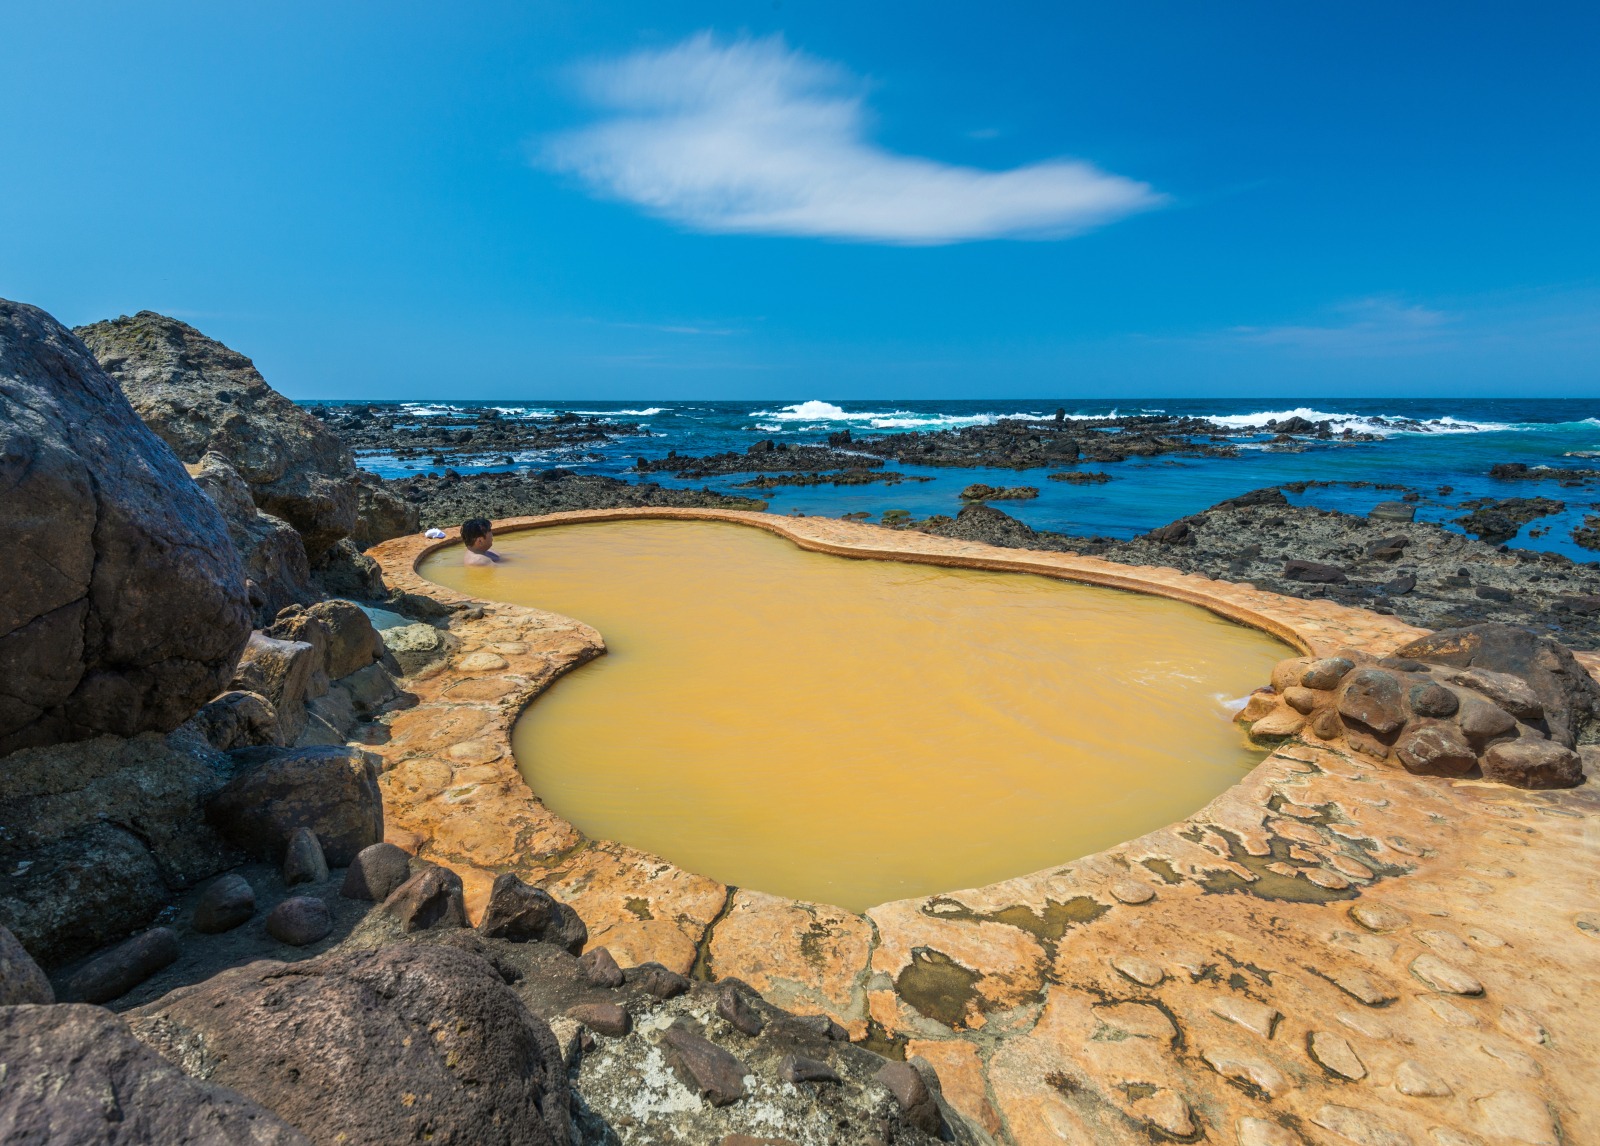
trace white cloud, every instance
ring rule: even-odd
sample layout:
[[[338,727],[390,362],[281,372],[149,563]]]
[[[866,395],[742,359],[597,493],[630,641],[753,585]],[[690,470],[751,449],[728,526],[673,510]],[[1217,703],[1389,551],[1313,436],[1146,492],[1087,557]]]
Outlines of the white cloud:
[[[816,237],[888,244],[939,244],[995,238],[1059,239],[1160,204],[1164,198],[1146,184],[1100,170],[1086,162],[1058,158],[998,172],[891,153],[867,138],[862,86],[841,68],[788,48],[781,37],[725,43],[704,32],[676,46],[591,66],[581,73],[586,94],[607,113],[598,122],[547,141],[539,161],[577,176],[599,194],[630,202],[657,216],[703,231]]]
[[[1356,300],[1338,306],[1327,323],[1268,327],[1239,326],[1227,332],[1228,339],[1253,345],[1282,347],[1328,353],[1384,353],[1433,345],[1449,333],[1454,315],[1392,297],[1380,296]]]

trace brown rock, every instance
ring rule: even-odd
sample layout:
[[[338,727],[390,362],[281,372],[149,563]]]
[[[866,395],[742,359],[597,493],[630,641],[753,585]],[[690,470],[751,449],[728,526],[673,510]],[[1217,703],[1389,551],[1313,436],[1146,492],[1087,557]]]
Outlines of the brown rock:
[[[1399,681],[1390,673],[1379,669],[1367,668],[1351,672],[1342,683],[1339,695],[1338,710],[1343,717],[1360,722],[1380,734],[1393,733],[1405,723],[1406,715],[1402,703]]]
[[[229,873],[218,878],[208,886],[197,901],[191,923],[194,930],[203,934],[215,934],[225,932],[243,924],[254,915],[256,904],[254,890],[245,878],[235,873]]]
[[[5,1070],[5,1085],[0,1088],[0,1130],[6,1141],[22,1146],[309,1146],[311,1141],[273,1113],[233,1090],[194,1079],[138,1041],[121,1019],[99,1006],[65,1005],[0,1007],[0,1064]]]
[[[1412,712],[1420,717],[1431,718],[1451,717],[1459,710],[1460,702],[1452,691],[1436,683],[1430,681],[1412,686],[1408,693],[1408,701]]]
[[[839,1075],[825,1063],[790,1053],[782,1058],[779,1065],[779,1076],[786,1082],[793,1084],[808,1083],[839,1083],[841,1080]]]
[[[683,1083],[715,1106],[729,1106],[747,1096],[743,1078],[750,1073],[746,1065],[726,1051],[682,1026],[674,1026],[663,1035],[662,1042],[667,1049],[669,1062]]]
[[[351,862],[341,887],[341,895],[347,898],[381,903],[411,877],[409,854],[393,843],[379,842],[362,849]]]
[[[1420,721],[1409,726],[1395,745],[1396,754],[1406,769],[1413,774],[1443,776],[1464,776],[1477,766],[1476,754],[1455,725],[1436,721]]]
[[[1346,581],[1346,575],[1340,567],[1299,559],[1294,559],[1284,562],[1282,576],[1288,580],[1321,584],[1342,583]]]
[[[589,985],[605,988],[614,988],[622,986],[624,982],[623,972],[605,947],[597,947],[584,952],[579,959],[579,971]]]
[[[52,1004],[56,1001],[54,990],[45,974],[7,928],[0,926],[0,1008],[30,1004]]]
[[[1583,783],[1585,775],[1579,754],[1552,740],[1524,739],[1496,743],[1489,748],[1481,761],[1484,778],[1526,789],[1554,789],[1575,787]]]
[[[321,899],[309,896],[295,896],[283,900],[267,915],[266,928],[269,935],[281,942],[293,946],[304,946],[325,938],[332,931],[332,917],[326,905]]]
[[[483,957],[449,946],[396,944],[375,950],[344,952],[289,964],[260,962],[234,968],[129,1013],[134,1032],[157,1052],[194,1069],[204,1062],[210,1081],[235,1087],[322,1141],[367,1146],[417,1142],[485,1143],[514,1141],[532,1146],[565,1146],[570,1140],[568,1078],[555,1038]]]
[[[1457,719],[1457,723],[1470,742],[1481,747],[1496,738],[1511,734],[1516,728],[1516,719],[1496,705],[1476,695],[1470,694],[1457,694],[1460,705]]]
[[[227,527],[215,505],[195,486],[171,450],[144,426],[115,385],[74,336],[41,309],[0,299],[0,530],[16,559],[7,563],[0,591],[0,753],[109,734],[127,737],[146,731],[170,732],[224,688],[250,628],[243,571],[231,546],[217,543]]]
[[[748,1037],[755,1037],[761,1033],[765,1025],[765,1020],[750,1004],[744,993],[731,983],[720,984],[717,992],[716,1013],[737,1030]]]
[[[463,928],[469,926],[464,903],[462,880],[456,873],[440,866],[428,865],[414,874],[382,903],[382,910],[401,924],[403,932],[411,932],[436,928]]]
[[[300,736],[306,725],[305,704],[314,694],[313,679],[320,666],[316,646],[309,642],[281,640],[259,632],[251,632],[233,677],[232,689],[260,694],[273,706],[283,741],[291,743]]]
[[[1315,660],[1306,664],[1298,682],[1302,686],[1309,689],[1328,691],[1335,689],[1343,678],[1355,668],[1352,660],[1342,657],[1332,657]]]
[[[503,873],[495,878],[478,930],[487,937],[502,938],[516,942],[541,941],[553,943],[576,955],[587,941],[587,929],[574,910],[559,902],[542,889],[527,885],[511,873]]]
[[[1311,689],[1303,687],[1291,687],[1285,691],[1283,698],[1286,704],[1292,709],[1302,715],[1309,715],[1315,707],[1317,700],[1317,693]]]
[[[596,1033],[612,1037],[626,1036],[632,1028],[631,1017],[622,1006],[612,1003],[588,1003],[569,1008],[566,1014]]]
[[[648,993],[660,999],[668,999],[684,993],[689,987],[689,980],[658,963],[647,962],[624,972],[626,980],[629,984],[639,986]]]
[[[312,831],[304,827],[297,827],[290,833],[282,869],[283,880],[286,887],[304,883],[321,883],[329,877],[329,869],[320,844]]]
[[[1296,736],[1305,725],[1305,717],[1284,704],[1249,726],[1249,734],[1252,738],[1266,743],[1270,743]]]
[[[67,985],[67,992],[72,999],[92,1003],[103,1003],[118,998],[176,960],[180,952],[179,938],[171,928],[156,927],[123,943],[90,961],[73,975]]]
[[[377,783],[377,757],[358,748],[343,746],[319,746],[293,749],[253,748],[232,752],[241,772],[208,803],[207,817],[224,836],[258,857],[279,860],[288,837],[297,826],[309,828],[321,843],[327,861],[334,866],[348,866],[362,849],[383,840],[382,804]]]
[[[1529,684],[1517,676],[1481,669],[1469,669],[1452,675],[1452,680],[1456,683],[1475,690],[1520,720],[1531,721],[1542,719],[1544,715],[1543,704]]]
[[[275,710],[270,702],[258,693],[234,690],[222,694],[206,704],[189,721],[213,747],[223,751],[245,747],[282,745],[284,741]]]
[[[878,1070],[873,1078],[891,1092],[902,1112],[913,1125],[926,1133],[938,1135],[943,1120],[933,1095],[919,1072],[908,1063],[891,1061]]]
[[[361,670],[383,658],[384,647],[380,636],[363,609],[349,601],[332,598],[279,616],[271,630],[272,636],[290,640],[312,640],[310,636],[299,635],[320,627],[323,646],[323,667],[329,680],[338,680]]]
[[[1323,740],[1333,740],[1344,734],[1344,726],[1336,711],[1330,708],[1322,710],[1312,720],[1310,726],[1314,734]]]

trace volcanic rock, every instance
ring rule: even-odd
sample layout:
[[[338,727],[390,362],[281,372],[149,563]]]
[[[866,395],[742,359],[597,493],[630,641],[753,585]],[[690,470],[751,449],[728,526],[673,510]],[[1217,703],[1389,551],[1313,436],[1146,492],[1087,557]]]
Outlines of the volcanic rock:
[[[410,855],[394,844],[380,842],[362,849],[350,864],[341,887],[341,895],[348,898],[381,903],[410,878]]]
[[[362,849],[383,840],[383,813],[377,781],[378,760],[373,754],[348,746],[318,746],[292,749],[252,748],[231,752],[240,773],[210,800],[205,813],[220,833],[253,855],[273,862],[281,858],[288,837],[295,828],[308,827],[321,843],[327,861],[334,866],[348,866]]]
[[[668,1050],[668,1061],[684,1083],[714,1106],[728,1106],[744,1098],[747,1091],[743,1080],[749,1069],[733,1055],[683,1026],[673,1026],[662,1036],[662,1043]]]
[[[614,988],[622,986],[624,982],[624,975],[608,949],[602,946],[593,948],[583,953],[578,959],[579,970],[585,982],[593,986],[605,988]]]
[[[240,690],[233,690],[222,694],[203,706],[188,722],[211,746],[221,751],[244,747],[281,746],[284,742],[276,711],[271,702],[259,693]]]
[[[269,935],[283,943],[293,946],[305,946],[325,938],[331,932],[333,924],[330,911],[323,901],[312,896],[293,896],[282,901],[267,915],[266,928]]]
[[[0,593],[0,752],[111,733],[122,736],[174,729],[224,687],[248,632],[249,614],[242,569],[231,547],[220,543],[226,523],[166,446],[143,425],[112,382],[73,335],[37,308],[0,300],[0,531],[19,560],[9,562]]]
[[[292,964],[261,962],[231,969],[129,1013],[135,1034],[171,1061],[216,1083],[232,1086],[322,1142],[369,1146],[428,1140],[440,1143],[517,1142],[535,1146],[565,1146],[569,1141],[567,1074],[554,1036],[482,957],[444,945],[391,945],[376,950],[331,954]]]
[[[415,873],[383,902],[382,911],[400,925],[402,932],[411,932],[436,928],[466,928],[469,924],[464,902],[463,884],[459,876],[449,869],[430,864]]]
[[[256,904],[255,893],[248,881],[241,875],[230,873],[220,877],[205,889],[196,904],[191,922],[192,929],[203,934],[222,933],[241,925],[254,915]]]
[[[567,1011],[568,1016],[578,1021],[596,1033],[612,1037],[623,1037],[631,1031],[631,1017],[623,1007],[614,1003],[590,1003],[574,1006]]]
[[[487,937],[502,938],[516,942],[541,941],[555,943],[577,956],[587,941],[587,929],[573,908],[559,902],[542,889],[529,886],[510,873],[503,873],[494,880],[487,906],[478,927],[479,932]]]
[[[192,1078],[137,1040],[122,1020],[100,1006],[68,1005],[0,1007],[0,1070],[6,1082],[0,1089],[0,1136],[13,1143],[85,1146],[311,1146],[311,1140],[266,1109],[233,1090]]]
[[[314,602],[318,595],[310,580],[310,570],[303,540],[288,522],[256,508],[248,484],[220,453],[207,452],[193,469],[194,480],[219,508],[227,525],[228,537],[241,561],[252,597],[251,604],[256,625],[266,625],[285,606]]]
[[[1410,725],[1395,746],[1395,751],[1406,770],[1415,774],[1443,776],[1463,776],[1469,774],[1477,764],[1476,754],[1456,726],[1444,722],[1422,721]]]
[[[7,928],[0,926],[0,1008],[29,1004],[51,1004],[55,1002],[54,990],[45,974]]]
[[[274,709],[282,737],[291,744],[301,733],[306,725],[305,703],[313,694],[313,678],[320,669],[320,659],[313,643],[277,639],[260,632],[251,632],[231,684],[235,690],[253,692],[265,697]]]
[[[304,826],[293,829],[288,838],[282,870],[283,883],[287,888],[302,883],[319,883],[328,879],[329,869],[321,847],[315,834]]]
[[[1583,783],[1585,777],[1579,754],[1555,741],[1523,738],[1492,745],[1483,756],[1482,765],[1484,777],[1519,788],[1532,789],[1570,788]]]
[[[356,524],[357,496],[352,455],[321,422],[269,387],[249,359],[179,321],[148,311],[79,328],[75,331],[119,385],[140,416],[186,462],[197,463],[208,450],[221,454],[243,476],[258,507],[295,527],[313,561],[332,544],[352,532]]]
[[[1337,709],[1343,717],[1360,722],[1381,734],[1393,732],[1404,724],[1406,716],[1402,703],[1399,683],[1393,675],[1379,669],[1362,669],[1351,672],[1342,682]]]
[[[118,998],[178,958],[180,947],[177,933],[166,927],[156,927],[117,946],[93,959],[75,973],[67,983],[67,992],[75,1000],[93,1003],[102,1003]]]

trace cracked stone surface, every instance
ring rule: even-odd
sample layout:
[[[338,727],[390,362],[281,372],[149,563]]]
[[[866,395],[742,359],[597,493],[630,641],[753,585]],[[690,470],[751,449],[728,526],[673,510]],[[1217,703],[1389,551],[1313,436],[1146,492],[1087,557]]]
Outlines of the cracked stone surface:
[[[562,673],[604,651],[601,635],[575,619],[500,604],[471,602],[417,576],[414,565],[433,543],[404,537],[372,550],[395,587],[470,607],[449,622],[459,649],[407,681],[417,705],[367,728],[363,743],[384,758],[385,813],[391,840],[460,873],[475,918],[497,873],[510,870],[572,904],[589,923],[591,946],[606,946],[624,966],[648,960],[706,978],[742,978],[786,1008],[828,1015],[865,1044],[934,1064],[947,1101],[1000,1143],[1204,1141],[1252,1146],[1331,1144],[1449,1146],[1600,1141],[1600,1009],[1591,987],[1600,971],[1600,802],[1595,785],[1527,792],[1483,780],[1420,776],[1299,730],[1235,786],[1185,819],[1109,850],[988,886],[880,905],[862,915],[722,885],[620,844],[590,840],[538,802],[511,760],[509,729],[524,706]],[[1184,599],[1280,636],[1313,658],[1351,647],[1381,657],[1424,633],[1397,620],[1319,600],[1299,600],[1167,569],[1129,567],[1071,554],[1011,550],[839,521],[710,510],[652,509],[569,514],[496,523],[496,530],[643,516],[746,522],[824,552],[1042,573]]]

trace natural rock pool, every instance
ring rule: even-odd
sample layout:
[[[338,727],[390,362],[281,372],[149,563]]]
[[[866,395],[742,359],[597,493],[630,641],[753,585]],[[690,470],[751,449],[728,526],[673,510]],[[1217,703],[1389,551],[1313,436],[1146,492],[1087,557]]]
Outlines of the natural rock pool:
[[[1274,638],[1179,602],[1030,575],[836,557],[807,551],[758,529],[728,523],[657,521],[594,522],[500,534],[501,566],[465,567],[454,545],[429,557],[419,569],[426,577],[471,596],[554,611],[590,623],[605,636],[609,653],[560,681],[529,708],[514,730],[515,756],[535,793],[589,836],[626,842],[728,884],[858,910],[889,900],[984,884],[1056,865],[1140,835],[1193,812],[1242,776],[1265,754],[1249,745],[1229,716],[1290,649]]]

